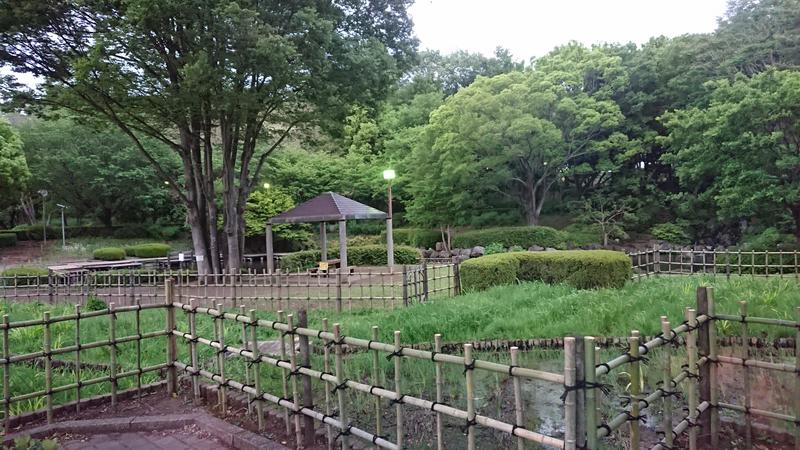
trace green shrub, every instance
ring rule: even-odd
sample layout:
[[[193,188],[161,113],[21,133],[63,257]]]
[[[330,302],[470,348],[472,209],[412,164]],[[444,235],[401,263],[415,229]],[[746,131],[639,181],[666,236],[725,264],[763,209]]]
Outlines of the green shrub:
[[[113,231],[113,237],[120,239],[143,238],[147,238],[149,235],[149,230],[147,225],[143,224],[127,224],[118,228]]]
[[[148,243],[146,244],[141,244],[133,246],[130,249],[133,253],[135,257],[142,258],[149,258],[166,257],[172,248],[167,244],[159,243]],[[127,255],[128,249],[125,250]]]
[[[168,225],[154,224],[147,227],[147,234],[149,238],[160,240],[176,240],[183,234],[184,230],[183,226],[173,225]]]
[[[507,252],[506,248],[501,244],[496,242],[491,243],[485,246],[485,255],[489,255],[494,254],[503,253]]]
[[[553,228],[541,226],[526,226],[524,227],[499,227],[467,231],[456,235],[453,241],[454,248],[469,248],[477,246],[485,246],[492,243],[498,243],[506,247],[518,246],[526,249],[535,245],[543,247],[563,248],[565,237],[563,233]]]
[[[7,286],[22,286],[42,284],[47,284],[49,272],[48,269],[35,267],[21,266],[7,269],[0,274],[3,278],[2,283]],[[12,277],[16,276],[16,282]]]
[[[17,241],[17,235],[12,232],[7,233],[0,233],[0,247],[12,247],[16,245]]]
[[[116,261],[125,259],[126,253],[122,248],[116,247],[103,247],[96,249],[93,253],[93,258],[98,260],[109,261]]]
[[[599,226],[595,224],[589,224],[576,223],[568,226],[561,230],[565,237],[565,242],[576,247],[593,244],[598,244],[602,242],[601,230]]]
[[[691,238],[684,227],[675,223],[661,223],[663,224],[658,224],[652,227],[650,231],[651,235],[656,239],[679,245],[686,245],[691,243]]]
[[[17,225],[12,231],[17,234],[17,239],[23,241],[41,241],[44,237],[44,227],[40,224],[33,225]],[[48,238],[55,239],[56,237],[60,237],[60,228],[57,232],[53,227],[48,226],[46,230]]]
[[[385,245],[366,245],[360,246],[348,247],[348,265],[353,266],[382,266],[387,264],[387,250]],[[296,271],[316,267],[321,257],[320,251],[316,250],[293,252],[283,257],[280,262],[280,266],[283,270]],[[420,259],[420,252],[415,248],[404,246],[395,246],[394,250],[395,264],[417,264]],[[337,259],[339,255],[339,248],[329,248],[328,253],[329,259]]]
[[[782,233],[777,229],[773,227],[769,227],[758,233],[745,235],[742,239],[742,250],[767,251],[775,251],[779,249],[786,250],[793,250],[797,248],[797,243],[796,239],[793,235]]]
[[[98,311],[107,309],[108,307],[106,303],[95,295],[91,294],[88,298],[85,307],[86,311]]]
[[[393,237],[395,244],[404,245],[420,248],[434,248],[437,242],[442,240],[441,232],[437,230],[414,228],[398,228],[393,230]],[[385,240],[385,231],[382,234]]]
[[[631,275],[631,265],[629,257],[623,253],[603,250],[571,250],[552,252],[518,252],[490,255],[468,260],[461,264],[461,280],[464,291],[483,290],[496,285],[510,284],[516,281],[542,281],[553,284],[560,283],[567,283],[582,289],[605,287],[622,287]]]

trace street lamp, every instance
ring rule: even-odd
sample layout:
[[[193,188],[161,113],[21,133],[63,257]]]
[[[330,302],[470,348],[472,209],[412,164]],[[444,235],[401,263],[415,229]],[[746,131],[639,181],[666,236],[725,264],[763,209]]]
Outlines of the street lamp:
[[[388,181],[388,206],[387,229],[387,262],[390,269],[394,266],[394,254],[393,235],[392,220],[393,216],[392,207],[392,181],[396,176],[396,172],[392,169],[383,170],[383,178]]]
[[[266,182],[262,184],[264,189],[269,189],[271,187],[270,183]]]
[[[67,206],[60,204],[55,205],[61,209],[61,218],[62,240],[62,248],[65,248],[65,220],[64,216],[65,210]]]

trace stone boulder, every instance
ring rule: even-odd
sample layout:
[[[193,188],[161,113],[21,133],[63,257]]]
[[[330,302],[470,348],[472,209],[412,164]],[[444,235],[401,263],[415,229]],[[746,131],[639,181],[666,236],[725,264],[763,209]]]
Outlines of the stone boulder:
[[[476,246],[472,248],[470,253],[470,257],[477,257],[484,256],[485,254],[485,248],[482,246]]]
[[[536,245],[534,245],[530,247],[529,246],[528,251],[535,252],[544,251],[545,249],[546,248]]]

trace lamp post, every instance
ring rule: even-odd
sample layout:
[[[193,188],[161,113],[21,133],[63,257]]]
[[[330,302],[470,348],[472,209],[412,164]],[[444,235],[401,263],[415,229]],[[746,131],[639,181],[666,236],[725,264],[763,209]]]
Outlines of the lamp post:
[[[394,253],[393,234],[392,221],[393,217],[392,206],[392,181],[396,176],[396,172],[392,169],[383,170],[383,177],[388,183],[388,215],[386,223],[387,229],[387,262],[390,269],[394,266]]]
[[[65,218],[64,216],[67,206],[60,204],[55,205],[61,209],[61,218],[62,240],[62,248],[65,248]]]

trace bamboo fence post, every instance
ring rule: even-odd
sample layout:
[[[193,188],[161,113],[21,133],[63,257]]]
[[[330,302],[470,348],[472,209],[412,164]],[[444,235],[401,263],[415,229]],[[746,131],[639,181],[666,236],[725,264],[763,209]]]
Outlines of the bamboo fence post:
[[[671,356],[669,351],[665,351],[664,364],[662,383],[663,415],[663,429],[665,442],[668,448],[672,448],[673,442],[672,409],[673,411],[671,395],[673,391],[673,384],[671,370]],[[667,316],[661,316],[661,331],[663,337],[671,336],[671,328]]]
[[[443,390],[442,369],[443,363],[439,361],[435,361],[435,377],[436,399],[436,403],[443,403]],[[444,450],[443,424],[442,421],[442,416],[440,412],[436,412],[436,426],[437,446],[437,450]],[[434,335],[434,353],[440,353],[442,349],[442,335],[438,333]]]
[[[795,450],[800,450],[800,306],[798,306],[795,313],[796,327],[795,346],[795,398],[794,405],[795,427]],[[797,261],[797,253],[795,250],[795,266]],[[796,272],[798,269],[796,266],[795,268]]]
[[[250,362],[252,365],[252,372],[254,383],[255,394],[254,399],[256,406],[257,419],[259,431],[263,431],[265,427],[264,422],[262,396],[260,377],[260,351],[257,339],[257,314],[255,309],[249,309],[250,323],[250,330],[251,352],[252,358]]]
[[[281,379],[282,385],[282,394],[283,398],[288,399],[288,380],[290,372],[285,368],[281,368],[282,375]],[[287,360],[287,356],[285,340],[285,332],[281,331],[280,334],[280,348],[281,360],[285,361]],[[283,413],[286,432],[287,436],[291,434],[291,423],[288,409],[283,408]],[[286,322],[285,315],[283,310],[279,310],[277,313],[278,322],[284,323]]]
[[[135,311],[135,331],[137,338],[135,342],[136,354],[136,364],[137,372],[136,376],[137,390],[137,399],[141,399],[142,379],[142,367],[141,344],[142,337],[141,328],[141,299],[136,299],[135,303],[137,307]]]
[[[77,349],[75,356],[75,372],[76,394],[76,414],[80,412],[81,394],[81,331],[80,327],[81,317],[81,305],[76,303],[75,308],[76,319],[75,324],[75,344]]]
[[[300,398],[297,380],[298,373],[297,370],[297,361],[294,341],[295,337],[293,331],[289,332],[290,339],[289,352],[289,360],[291,368],[289,375],[291,382],[293,408],[292,415],[294,419],[295,435],[298,448],[302,446],[303,440],[303,434],[301,426],[300,417],[298,413],[300,409]],[[294,331],[294,318],[293,314],[288,314],[287,319],[288,328]]]
[[[112,407],[116,407],[117,401],[117,359],[116,336],[116,322],[115,303],[112,302],[108,304],[109,310],[109,331],[110,353],[110,366],[111,388],[111,403]]]
[[[515,405],[515,425],[518,427],[524,427],[524,414],[521,387],[521,379],[518,377],[512,375],[512,380]],[[514,346],[510,348],[511,363],[511,367],[515,367],[519,365],[519,351],[518,347]],[[524,450],[524,439],[520,437],[516,438],[518,450]],[[594,365],[592,365],[592,372],[594,369]]]
[[[640,409],[639,401],[641,390],[641,379],[639,357],[639,343],[640,339],[638,330],[633,330],[629,342],[629,354],[631,359],[630,378],[630,401],[631,411],[629,420],[630,432],[630,449],[640,449],[640,429],[639,425]]]
[[[598,389],[595,394],[596,396],[596,409],[595,413],[596,421],[595,423],[602,423],[602,414],[603,394],[602,390]],[[594,350],[595,356],[595,370],[598,361],[602,361],[601,354],[601,349],[599,346],[595,346]],[[596,435],[596,429],[595,432]]]
[[[748,366],[744,363],[749,357],[749,334],[748,325],[746,321],[748,307],[746,301],[740,301],[741,331],[741,340],[740,357],[743,361],[744,382],[745,420],[745,436],[746,448],[752,448],[752,425],[749,411],[751,407],[751,397],[750,393],[751,389],[750,370]]]
[[[697,450],[697,426],[697,408],[698,404],[697,393],[697,382],[696,378],[697,374],[697,331],[693,328],[697,327],[696,310],[691,308],[686,308],[685,313],[685,317],[691,331],[688,332],[686,337],[687,357],[688,363],[686,369],[689,375],[688,380],[688,403],[689,438],[689,450]]]
[[[225,362],[224,327],[223,309],[224,305],[221,303],[217,305],[218,315],[213,318],[215,340],[219,343],[220,347],[216,352],[216,356],[217,368],[220,379],[217,386],[218,390],[218,404],[221,413],[224,417],[227,412],[227,394],[225,390],[226,383],[225,374]]]
[[[177,395],[177,373],[175,363],[177,356],[177,346],[176,337],[173,333],[176,327],[175,309],[173,305],[174,287],[174,280],[170,278],[165,279],[165,288],[166,316],[167,350],[167,389],[170,396]]]
[[[472,344],[464,344],[465,386],[466,384],[467,418],[467,430],[468,450],[475,450],[476,446],[476,439],[474,425],[476,414],[474,396],[474,360],[472,356]]]
[[[43,334],[43,347],[45,359],[45,382],[46,404],[46,414],[47,424],[53,423],[52,379],[51,341],[50,318],[50,311],[43,312],[44,329]]]
[[[323,359],[324,372],[331,373],[330,360],[330,353],[329,346],[323,337]],[[329,416],[331,415],[331,389],[329,383],[325,382],[324,384],[325,398],[325,414]],[[331,425],[326,423],[326,431],[328,443],[328,450],[333,450],[333,434]],[[322,318],[322,330],[327,333],[329,331],[327,318]]]
[[[575,356],[575,337],[564,337],[564,371],[566,394],[564,403],[565,417],[565,433],[564,438],[565,450],[576,450],[576,396],[574,390],[576,379]]]
[[[709,362],[703,366],[700,373],[703,389],[700,400],[708,401],[710,406],[703,415],[704,423],[708,428],[702,427],[704,439],[703,445],[713,448],[719,448],[719,412],[717,407],[719,394],[717,358],[718,354],[717,344],[714,293],[714,287],[708,287],[704,289],[704,297],[698,297],[698,310],[701,314],[705,314],[710,318],[703,325],[701,329],[701,342]]]
[[[196,299],[193,298],[189,300],[190,309],[187,313],[188,317],[189,331],[190,335],[189,344],[190,357],[192,368],[194,369],[191,374],[192,387],[193,391],[193,402],[196,406],[200,404],[200,388],[198,378],[198,372],[199,366],[197,346],[196,315]]]
[[[394,351],[396,354],[394,358],[394,385],[397,398],[395,403],[396,411],[396,444],[398,448],[403,448],[404,434],[404,419],[402,405],[402,398],[403,396],[401,392],[402,368],[402,362],[400,352],[402,351],[401,344],[401,332],[397,329],[394,333]]]
[[[10,365],[9,360],[10,356],[9,339],[9,315],[3,315],[3,367],[3,380],[4,418],[4,434],[8,434],[10,423]]]
[[[584,379],[586,388],[585,393],[585,398],[586,436],[586,448],[589,450],[596,450],[598,445],[597,438],[597,402],[595,385],[596,379],[595,338],[588,336],[584,338]],[[518,439],[518,446],[519,450],[523,450],[523,444],[521,439]],[[518,381],[515,378],[515,398],[518,398],[517,389]],[[512,365],[517,365],[514,361],[512,356]],[[521,422],[516,424],[522,426]]]
[[[241,345],[244,350],[250,350],[248,335],[247,330],[248,324],[245,322],[241,322]],[[250,366],[246,364],[244,372],[245,376],[245,385],[251,385]],[[248,401],[247,406],[247,412],[248,416],[252,415],[253,408],[252,407],[252,396],[248,391],[247,396]],[[246,311],[245,305],[240,305],[239,314],[243,316],[245,315]]]
[[[304,335],[299,335],[299,367],[311,368],[311,344],[308,336]],[[302,407],[313,411],[314,408],[312,380],[308,375],[302,375]],[[300,420],[303,422],[303,442],[304,446],[308,446],[313,445],[315,438],[315,428],[314,419],[307,415],[302,415]],[[307,311],[303,309],[298,312],[298,326],[304,328],[308,327]]]
[[[343,387],[345,381],[344,376],[342,345],[341,327],[339,323],[334,323],[333,326],[335,353],[335,374],[337,387],[336,391],[339,409],[339,420],[343,428],[340,432],[341,440],[341,446],[342,450],[346,450],[350,449],[348,436],[349,436],[347,421],[347,416],[345,406],[345,401]]]
[[[380,354],[379,350],[374,350],[372,353],[372,378],[374,381],[374,385],[382,386],[380,366]],[[375,411],[376,419],[376,435],[382,435],[382,400],[380,396],[374,396]],[[379,340],[379,326],[372,326],[372,336],[371,338],[374,342]]]

